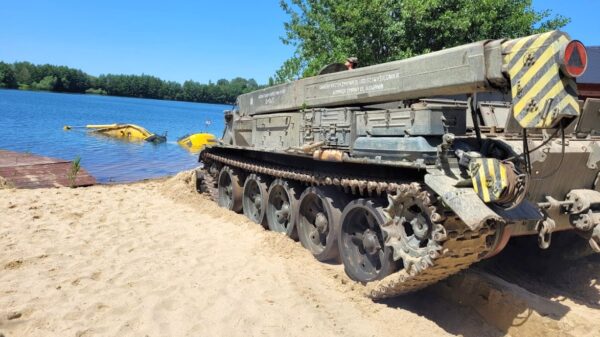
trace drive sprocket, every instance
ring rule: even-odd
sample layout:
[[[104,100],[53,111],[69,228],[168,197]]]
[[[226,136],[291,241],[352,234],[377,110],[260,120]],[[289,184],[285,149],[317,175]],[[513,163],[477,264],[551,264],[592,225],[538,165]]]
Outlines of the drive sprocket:
[[[395,194],[388,194],[388,206],[385,210],[390,219],[382,228],[386,235],[385,244],[393,249],[394,260],[402,261],[404,269],[409,275],[417,275],[434,264],[434,260],[442,254],[442,243],[447,237],[445,228],[439,222],[443,219],[433,204],[434,200],[429,192],[422,189],[419,183],[401,184]]]

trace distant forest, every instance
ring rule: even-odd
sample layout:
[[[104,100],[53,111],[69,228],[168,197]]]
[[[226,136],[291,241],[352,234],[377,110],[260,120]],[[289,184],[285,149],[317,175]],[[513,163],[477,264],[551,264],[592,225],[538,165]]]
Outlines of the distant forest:
[[[96,77],[77,69],[46,64],[38,66],[28,62],[16,62],[11,65],[0,61],[0,88],[31,90],[39,90],[70,93],[81,93],[144,98],[227,104],[234,103],[238,95],[262,88],[254,79],[246,79],[238,77],[231,80],[221,79],[214,83],[204,84],[189,80],[182,84],[172,81],[166,81],[150,75],[119,75],[109,74]]]

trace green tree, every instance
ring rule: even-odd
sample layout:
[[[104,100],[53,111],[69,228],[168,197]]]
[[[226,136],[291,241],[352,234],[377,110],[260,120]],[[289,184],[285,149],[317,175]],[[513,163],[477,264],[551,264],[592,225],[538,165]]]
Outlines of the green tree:
[[[31,79],[31,73],[32,69],[36,66],[28,62],[16,62],[13,64],[15,71],[15,72],[19,85],[30,85],[32,84]]]
[[[296,47],[295,54],[282,65],[275,75],[275,82],[292,80],[302,76],[311,76],[316,74],[320,68],[330,63],[343,61],[347,56],[357,56],[361,66],[365,66],[399,59],[484,39],[512,38],[560,28],[569,22],[568,18],[552,14],[549,10],[537,11],[533,9],[531,0],[370,0],[281,0],[280,5],[289,16],[289,21],[283,24],[286,32],[282,43]]]
[[[3,62],[0,62],[0,88],[10,88],[10,89],[19,87],[18,86],[18,85],[15,72],[11,65],[7,64]]]
[[[281,67],[276,72],[274,78],[274,83],[282,83],[286,81],[299,79],[304,71],[305,74],[306,72],[306,76],[310,76],[310,74],[315,74],[318,67],[320,67],[320,63],[315,59],[312,63],[311,69],[307,69],[308,57],[306,56],[302,56],[298,50],[293,57],[285,61]],[[335,61],[335,55],[330,59]],[[325,63],[331,63],[332,61]]]
[[[57,86],[58,82],[58,81],[57,77],[53,76],[46,76],[38,82],[33,83],[31,87],[35,90],[37,90],[54,91]]]

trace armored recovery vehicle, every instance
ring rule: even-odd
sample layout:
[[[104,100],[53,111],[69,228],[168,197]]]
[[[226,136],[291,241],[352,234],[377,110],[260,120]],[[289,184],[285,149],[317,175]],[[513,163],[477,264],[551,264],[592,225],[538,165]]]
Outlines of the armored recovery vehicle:
[[[512,236],[537,235],[540,248],[548,248],[553,231],[575,231],[583,236],[590,251],[600,251],[600,188],[598,162],[600,158],[600,105],[598,101],[578,102],[575,78],[585,71],[587,58],[584,46],[564,33],[555,31],[511,40],[489,40],[455,47],[403,60],[346,71],[333,72],[278,85],[239,96],[236,109],[225,112],[225,131],[218,143],[201,151],[200,160],[203,164],[197,183],[212,193],[220,206],[242,213],[255,222],[298,239],[320,261],[340,259],[350,279],[365,283],[372,299],[388,297],[420,289],[501,251]]]

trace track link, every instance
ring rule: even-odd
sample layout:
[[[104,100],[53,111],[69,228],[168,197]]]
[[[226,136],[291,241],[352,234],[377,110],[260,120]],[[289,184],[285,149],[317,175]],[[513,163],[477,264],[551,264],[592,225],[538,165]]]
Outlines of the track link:
[[[382,299],[396,296],[421,289],[459,272],[480,260],[490,252],[491,248],[488,238],[493,237],[496,231],[493,225],[484,224],[476,231],[471,230],[455,215],[439,207],[437,213],[445,214],[443,221],[438,222],[443,225],[447,235],[441,243],[441,249],[437,255],[431,259],[431,265],[419,268],[403,269],[381,280],[369,283],[366,287],[366,295],[373,299]],[[247,171],[267,175],[274,177],[299,181],[311,185],[330,185],[342,187],[345,191],[361,195],[381,195],[385,193],[393,195],[406,184],[394,181],[369,180],[359,177],[343,177],[335,175],[316,175],[307,170],[290,169],[282,166],[266,164],[257,161],[231,156],[224,156],[212,153],[204,152],[200,156],[205,163],[217,162],[221,164],[235,167]]]
[[[479,261],[490,252],[490,247],[487,242],[487,238],[495,234],[495,228],[487,225],[475,232],[470,230],[456,216],[450,216],[443,223],[448,237],[442,244],[441,254],[433,260],[433,265],[418,272],[408,272],[405,268],[381,280],[369,283],[366,288],[366,295],[374,299],[383,299],[415,291],[424,288],[467,268],[472,264]]]

